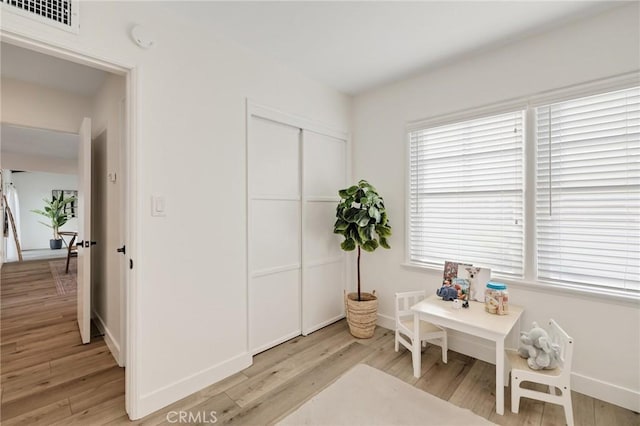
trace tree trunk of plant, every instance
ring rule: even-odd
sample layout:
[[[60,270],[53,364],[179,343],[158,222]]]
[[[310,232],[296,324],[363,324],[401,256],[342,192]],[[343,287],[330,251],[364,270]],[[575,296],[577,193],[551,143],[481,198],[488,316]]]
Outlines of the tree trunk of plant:
[[[361,249],[359,245],[358,244],[357,265],[357,283],[358,301],[361,301],[361,294],[360,275],[360,261]]]

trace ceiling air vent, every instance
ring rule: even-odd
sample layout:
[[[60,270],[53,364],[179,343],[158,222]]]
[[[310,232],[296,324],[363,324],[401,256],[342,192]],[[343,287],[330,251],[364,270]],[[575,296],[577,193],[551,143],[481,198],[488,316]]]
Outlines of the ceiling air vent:
[[[4,7],[4,11],[9,11],[21,15],[29,17],[56,27],[77,32],[79,27],[78,22],[78,0],[0,0]]]

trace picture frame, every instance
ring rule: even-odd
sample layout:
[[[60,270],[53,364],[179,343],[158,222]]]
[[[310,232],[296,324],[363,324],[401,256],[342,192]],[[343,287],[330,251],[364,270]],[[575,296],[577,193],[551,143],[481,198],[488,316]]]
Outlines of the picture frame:
[[[468,279],[464,268],[473,266],[469,264],[449,261],[445,261],[443,275],[443,280],[442,284],[445,288],[449,286],[455,288],[457,294],[457,298],[463,301],[468,301],[470,298],[471,285]]]
[[[464,267],[460,274],[469,281],[470,287],[469,294],[470,292],[470,300],[484,302],[484,291],[487,282],[491,280],[491,268],[479,267],[469,265]]]
[[[463,269],[465,267],[470,267],[473,265],[462,263],[449,261],[445,261],[444,267],[443,280],[443,285],[452,284],[454,278],[459,278],[459,272],[461,265]],[[461,276],[461,278],[466,278],[466,276]]]

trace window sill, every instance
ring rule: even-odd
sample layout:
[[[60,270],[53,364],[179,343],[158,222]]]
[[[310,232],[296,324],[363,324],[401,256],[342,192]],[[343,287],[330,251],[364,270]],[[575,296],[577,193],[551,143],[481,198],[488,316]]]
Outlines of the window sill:
[[[521,280],[495,275],[495,279],[499,280],[514,288],[517,288],[529,291],[541,291],[553,294],[561,294],[581,297],[595,301],[604,301],[614,303],[629,305],[636,307],[640,307],[640,293],[628,290],[612,288],[605,290],[577,284],[562,284],[539,281],[531,281]],[[433,267],[431,266],[405,262],[400,265],[408,269],[442,272],[442,268]]]

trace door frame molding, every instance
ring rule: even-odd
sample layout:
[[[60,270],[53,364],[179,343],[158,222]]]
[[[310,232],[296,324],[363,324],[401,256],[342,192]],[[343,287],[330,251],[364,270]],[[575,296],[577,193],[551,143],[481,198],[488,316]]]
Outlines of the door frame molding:
[[[123,216],[128,259],[139,259],[139,245],[141,229],[139,225],[139,214],[142,210],[141,202],[138,196],[140,184],[139,173],[139,143],[140,137],[138,104],[141,92],[140,85],[141,66],[118,61],[108,58],[87,53],[75,47],[66,47],[3,28],[0,31],[0,41],[13,45],[122,76],[126,77],[126,107],[125,140],[123,144],[125,148],[125,178],[123,186],[126,203]],[[125,288],[126,304],[121,312],[121,318],[126,322],[124,339],[126,364],[125,375],[125,409],[131,419],[138,418],[140,396],[139,389],[139,361],[137,357],[138,337],[137,329],[139,314],[139,304],[138,285],[140,272],[137,268],[129,269],[122,284]]]

